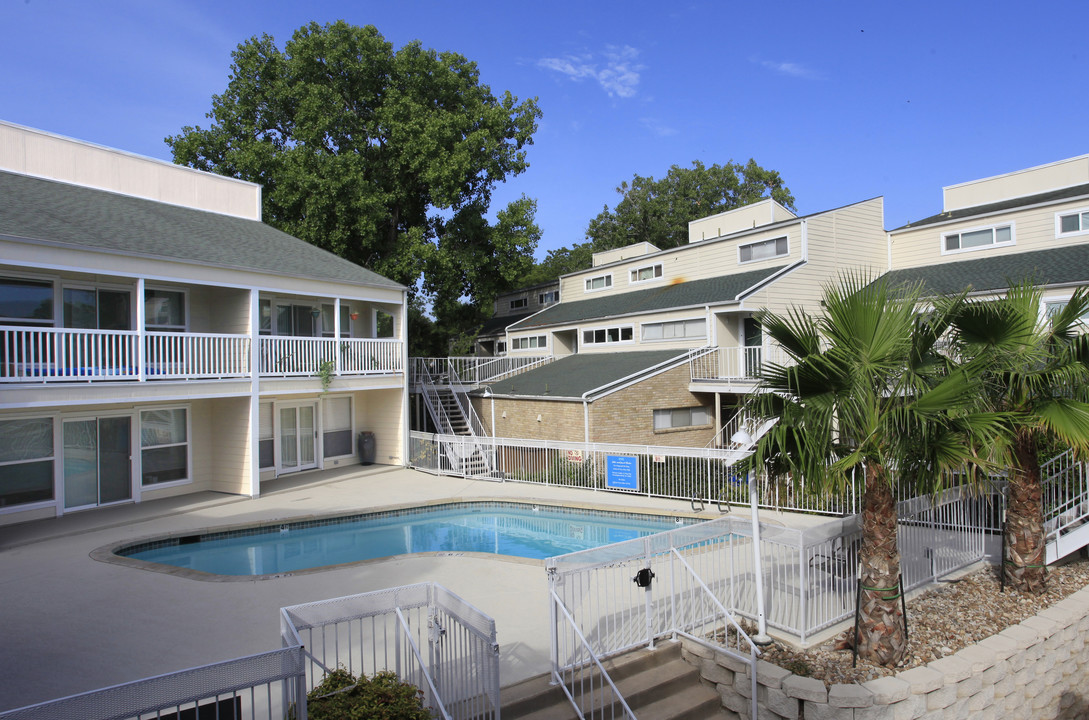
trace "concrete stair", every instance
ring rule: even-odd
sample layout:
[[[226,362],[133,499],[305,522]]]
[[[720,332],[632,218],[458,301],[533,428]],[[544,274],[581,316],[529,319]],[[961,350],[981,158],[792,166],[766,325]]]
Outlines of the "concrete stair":
[[[638,720],[705,720],[725,718],[729,715],[723,708],[718,693],[700,682],[698,670],[680,658],[680,643],[664,642],[653,651],[636,650],[605,662],[605,668]],[[578,717],[560,686],[549,685],[550,676],[546,674],[524,681],[501,690],[502,717],[506,720],[571,720]],[[613,710],[606,710],[604,718],[622,717],[619,705]]]

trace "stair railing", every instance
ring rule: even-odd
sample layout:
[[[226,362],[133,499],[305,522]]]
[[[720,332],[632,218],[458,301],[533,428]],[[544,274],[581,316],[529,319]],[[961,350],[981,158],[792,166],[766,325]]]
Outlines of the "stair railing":
[[[1068,450],[1041,464],[1043,513],[1046,532],[1046,544],[1050,545],[1057,544],[1060,537],[1072,530],[1086,524],[1089,520],[1089,473],[1084,462],[1077,459],[1072,450]],[[1070,548],[1064,550],[1069,553]]]
[[[554,659],[552,671],[553,683],[559,684],[575,711],[578,718],[624,718],[628,720],[638,720],[561,599],[554,590],[550,590],[550,613],[552,617],[552,655]],[[562,666],[558,660],[561,656],[568,659]],[[560,632],[561,627],[566,627],[569,632]],[[561,616],[566,622],[561,626],[560,621]]]

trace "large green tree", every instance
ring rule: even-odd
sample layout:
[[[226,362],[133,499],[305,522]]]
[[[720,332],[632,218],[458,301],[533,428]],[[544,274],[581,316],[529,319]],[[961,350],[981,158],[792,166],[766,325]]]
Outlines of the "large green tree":
[[[314,22],[297,30],[281,49],[269,35],[251,38],[235,49],[226,91],[213,97],[209,127],[185,127],[180,134],[166,138],[177,163],[263,184],[263,218],[274,226],[411,287],[437,291],[457,286],[463,301],[478,305],[503,287],[499,280],[523,274],[537,242],[531,200],[516,200],[506,211],[513,221],[492,229],[485,218],[495,184],[527,169],[526,148],[531,143],[540,113],[534,98],[520,102],[507,91],[497,98],[480,79],[476,64],[455,53],[430,50],[413,41],[396,50],[373,26],[359,27],[340,21],[321,26]],[[485,256],[495,276],[472,271]]]
[[[1006,461],[1009,465],[1003,570],[1007,584],[1020,590],[1039,594],[1046,590],[1045,536],[1039,454],[1045,447],[1063,446],[1077,449],[1082,456],[1089,452],[1089,403],[1085,403],[1089,381],[1089,336],[1084,335],[1080,318],[1089,312],[1089,290],[1078,290],[1067,304],[1049,317],[1042,315],[1042,290],[1028,282],[1014,285],[1002,299],[971,302],[959,308],[953,320],[955,346],[958,354],[968,362],[981,364],[985,380],[981,397],[993,410],[1005,413],[1007,424]]]
[[[746,411],[761,419],[778,418],[778,423],[757,442],[754,465],[803,484],[809,493],[844,493],[856,469],[865,478],[861,509],[862,537],[858,552],[861,585],[859,655],[873,662],[894,667],[906,649],[905,625],[899,598],[901,568],[897,537],[896,488],[901,487],[920,492],[940,491],[950,471],[980,463],[979,448],[992,445],[1001,428],[995,414],[975,412],[979,381],[937,351],[938,341],[948,328],[953,307],[917,315],[917,294],[894,292],[883,282],[852,276],[825,290],[820,317],[796,309],[784,316],[765,314],[760,318],[766,332],[791,358],[786,365],[764,364],[759,391],[752,395]]]
[[[697,160],[688,168],[672,165],[662,179],[637,174],[629,181],[622,182],[616,190],[621,197],[612,210],[607,206],[589,222],[584,242],[552,250],[523,277],[521,285],[526,286],[553,280],[561,275],[590,267],[593,253],[646,241],[663,250],[686,244],[688,240],[688,222],[740,207],[770,197],[789,209],[794,210],[794,199],[777,171],[764,169],[751,159],[745,164],[730,162],[708,166]]]

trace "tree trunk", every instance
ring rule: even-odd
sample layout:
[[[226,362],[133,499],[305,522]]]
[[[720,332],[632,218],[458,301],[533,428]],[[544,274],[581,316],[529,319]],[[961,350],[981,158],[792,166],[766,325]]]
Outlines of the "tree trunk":
[[[1032,430],[1022,429],[1016,434],[1014,446],[1016,465],[1011,469],[1008,489],[1006,522],[1004,530],[1006,547],[1003,570],[1007,586],[1019,590],[1036,594],[1043,593],[1047,587],[1045,541],[1040,470],[1036,452],[1035,438]]]
[[[885,468],[872,461],[866,468],[866,482],[862,508],[862,540],[859,552],[861,591],[859,629],[857,645],[859,656],[873,663],[893,668],[900,660],[906,651],[905,621],[900,598],[900,557],[897,542],[897,519],[896,506]]]

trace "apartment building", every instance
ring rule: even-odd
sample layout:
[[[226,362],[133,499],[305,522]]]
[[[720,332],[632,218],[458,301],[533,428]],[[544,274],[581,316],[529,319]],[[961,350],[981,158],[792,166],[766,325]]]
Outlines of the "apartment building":
[[[401,465],[406,458],[405,287],[261,223],[261,187],[0,121],[0,525],[117,504],[210,490],[257,497],[263,481],[289,473],[358,462],[356,435],[365,430],[376,462]]]
[[[497,357],[506,355],[508,350],[506,332],[508,327],[527,318],[536,313],[559,302],[559,280],[522,288],[499,295],[495,301],[493,315],[481,328],[474,343],[474,354],[478,357]]]
[[[722,439],[745,395],[754,390],[761,363],[780,358],[765,340],[753,314],[764,308],[783,313],[791,306],[817,307],[823,284],[851,268],[877,275],[888,267],[882,197],[801,217],[770,199],[690,223],[688,244],[664,251],[645,243],[595,254],[591,268],[559,278],[561,302],[507,327],[507,355],[553,355],[553,363],[496,383],[475,395],[474,407],[484,423],[496,436],[591,442],[611,442],[702,447]]]

